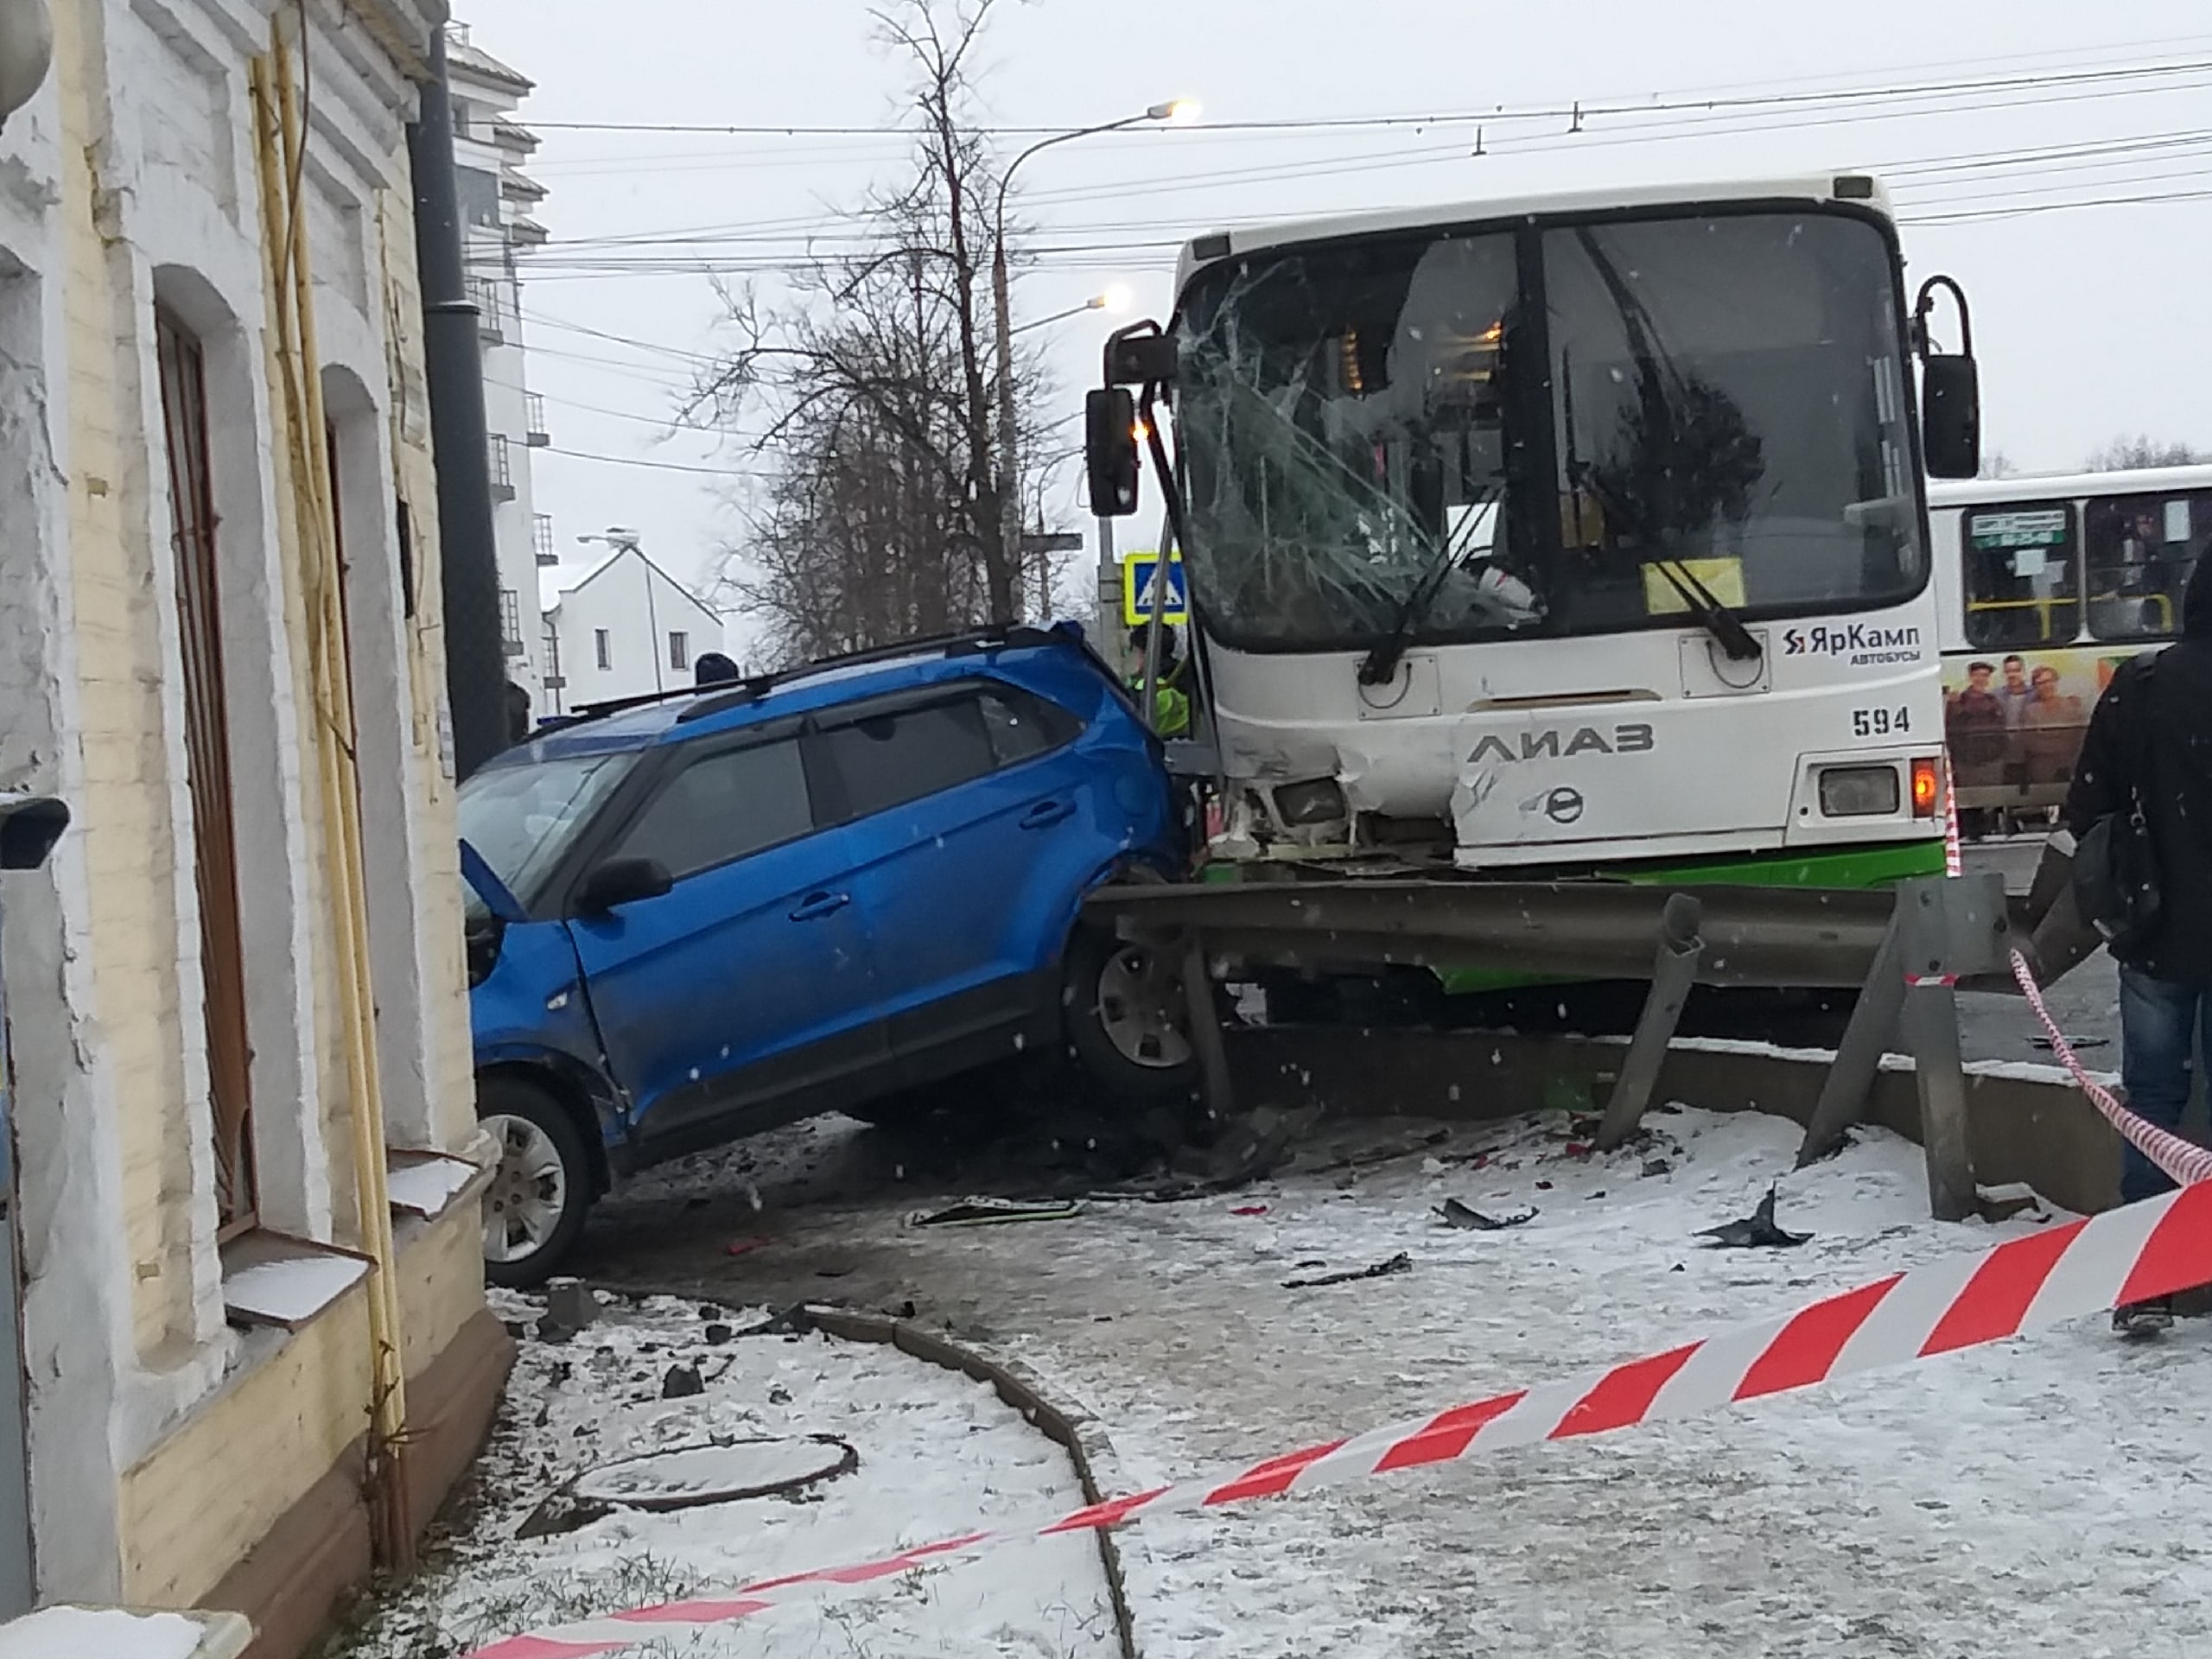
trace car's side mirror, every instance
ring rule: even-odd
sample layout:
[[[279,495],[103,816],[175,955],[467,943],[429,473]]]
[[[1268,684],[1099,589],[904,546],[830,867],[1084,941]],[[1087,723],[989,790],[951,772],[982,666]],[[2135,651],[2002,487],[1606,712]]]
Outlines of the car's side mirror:
[[[1120,518],[1135,514],[1139,505],[1140,456],[1134,395],[1127,389],[1116,387],[1091,391],[1086,399],[1086,449],[1090,499],[1095,517]]]
[[[582,915],[607,915],[622,906],[665,895],[672,890],[673,879],[668,868],[658,861],[639,856],[611,859],[593,869],[577,893],[575,907]]]
[[[1973,352],[1970,319],[1963,291],[1948,276],[1930,277],[1920,290],[1913,319],[1914,344],[1921,362],[1921,423],[1925,469],[1929,476],[1941,479],[1974,479],[1980,468],[1980,415],[1978,368]],[[1955,354],[1933,351],[1928,323],[1939,289],[1950,293],[1959,311],[1961,350]]]

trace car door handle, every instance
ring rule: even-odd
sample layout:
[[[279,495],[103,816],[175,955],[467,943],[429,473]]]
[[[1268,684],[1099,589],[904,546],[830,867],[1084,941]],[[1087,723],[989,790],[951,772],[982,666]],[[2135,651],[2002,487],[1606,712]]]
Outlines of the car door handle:
[[[808,895],[790,914],[791,920],[805,921],[824,918],[843,908],[850,902],[849,895],[842,893],[821,892]]]
[[[1040,802],[1032,806],[1020,821],[1021,829],[1028,830],[1044,829],[1063,822],[1073,815],[1076,807],[1071,800],[1057,799]]]

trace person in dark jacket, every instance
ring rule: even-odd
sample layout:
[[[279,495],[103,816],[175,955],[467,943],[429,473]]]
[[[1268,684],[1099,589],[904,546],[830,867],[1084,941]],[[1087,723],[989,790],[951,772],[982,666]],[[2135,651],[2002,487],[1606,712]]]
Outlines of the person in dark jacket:
[[[696,687],[703,689],[719,685],[737,683],[743,677],[739,665],[726,654],[717,652],[702,652],[696,659],[694,666]]]
[[[509,745],[519,745],[528,741],[531,735],[531,699],[526,689],[509,680],[505,686],[505,710]]]
[[[2116,672],[2091,715],[2064,810],[2063,854],[2099,820],[2141,801],[2157,868],[2162,907],[2146,938],[2120,951],[2122,1071],[2131,1109],[2163,1128],[2177,1130],[2190,1098],[2193,1080],[2192,1052],[2200,1039],[2212,1055],[2212,556],[2200,556],[2184,596],[2182,638],[2162,652],[2133,658]],[[2171,1182],[2131,1145],[2125,1155],[2121,1199],[2129,1203],[2167,1191]],[[2114,1329],[2133,1336],[2171,1324],[2171,1302],[2164,1300],[2116,1310]]]

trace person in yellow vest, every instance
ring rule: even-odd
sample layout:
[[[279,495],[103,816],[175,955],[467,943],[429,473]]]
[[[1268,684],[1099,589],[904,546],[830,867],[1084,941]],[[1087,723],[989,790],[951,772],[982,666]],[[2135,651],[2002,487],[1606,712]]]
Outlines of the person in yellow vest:
[[[1192,706],[1185,687],[1185,663],[1179,657],[1174,628],[1163,624],[1160,654],[1159,676],[1153,722],[1154,731],[1164,740],[1189,736]],[[1152,624],[1144,621],[1131,630],[1129,639],[1133,670],[1128,684],[1141,700],[1145,679],[1145,662]]]

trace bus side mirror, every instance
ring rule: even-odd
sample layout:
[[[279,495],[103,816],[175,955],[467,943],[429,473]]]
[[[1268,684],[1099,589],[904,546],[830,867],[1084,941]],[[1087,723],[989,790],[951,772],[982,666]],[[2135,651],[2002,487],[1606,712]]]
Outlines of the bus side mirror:
[[[1922,368],[1922,423],[1926,469],[1929,476],[1939,479],[1973,479],[1979,475],[1980,465],[1980,410],[1977,363],[1970,355],[1929,354],[1923,359]]]
[[[1922,365],[1921,423],[1925,468],[1929,476],[1940,479],[1974,479],[1980,467],[1980,408],[1978,371],[1973,351],[1970,314],[1962,289],[1948,276],[1929,277],[1919,290],[1911,321],[1913,345]],[[1939,290],[1949,293],[1959,314],[1961,348],[1955,355],[1934,351],[1929,323]]]
[[[1126,388],[1117,387],[1090,391],[1086,400],[1086,450],[1090,497],[1093,514],[1102,518],[1122,518],[1135,515],[1139,505],[1140,455],[1135,396]]]
[[[1982,377],[1970,356],[1931,356],[1920,361],[1920,443],[1926,451],[1929,478],[1977,478],[1982,469]]]

